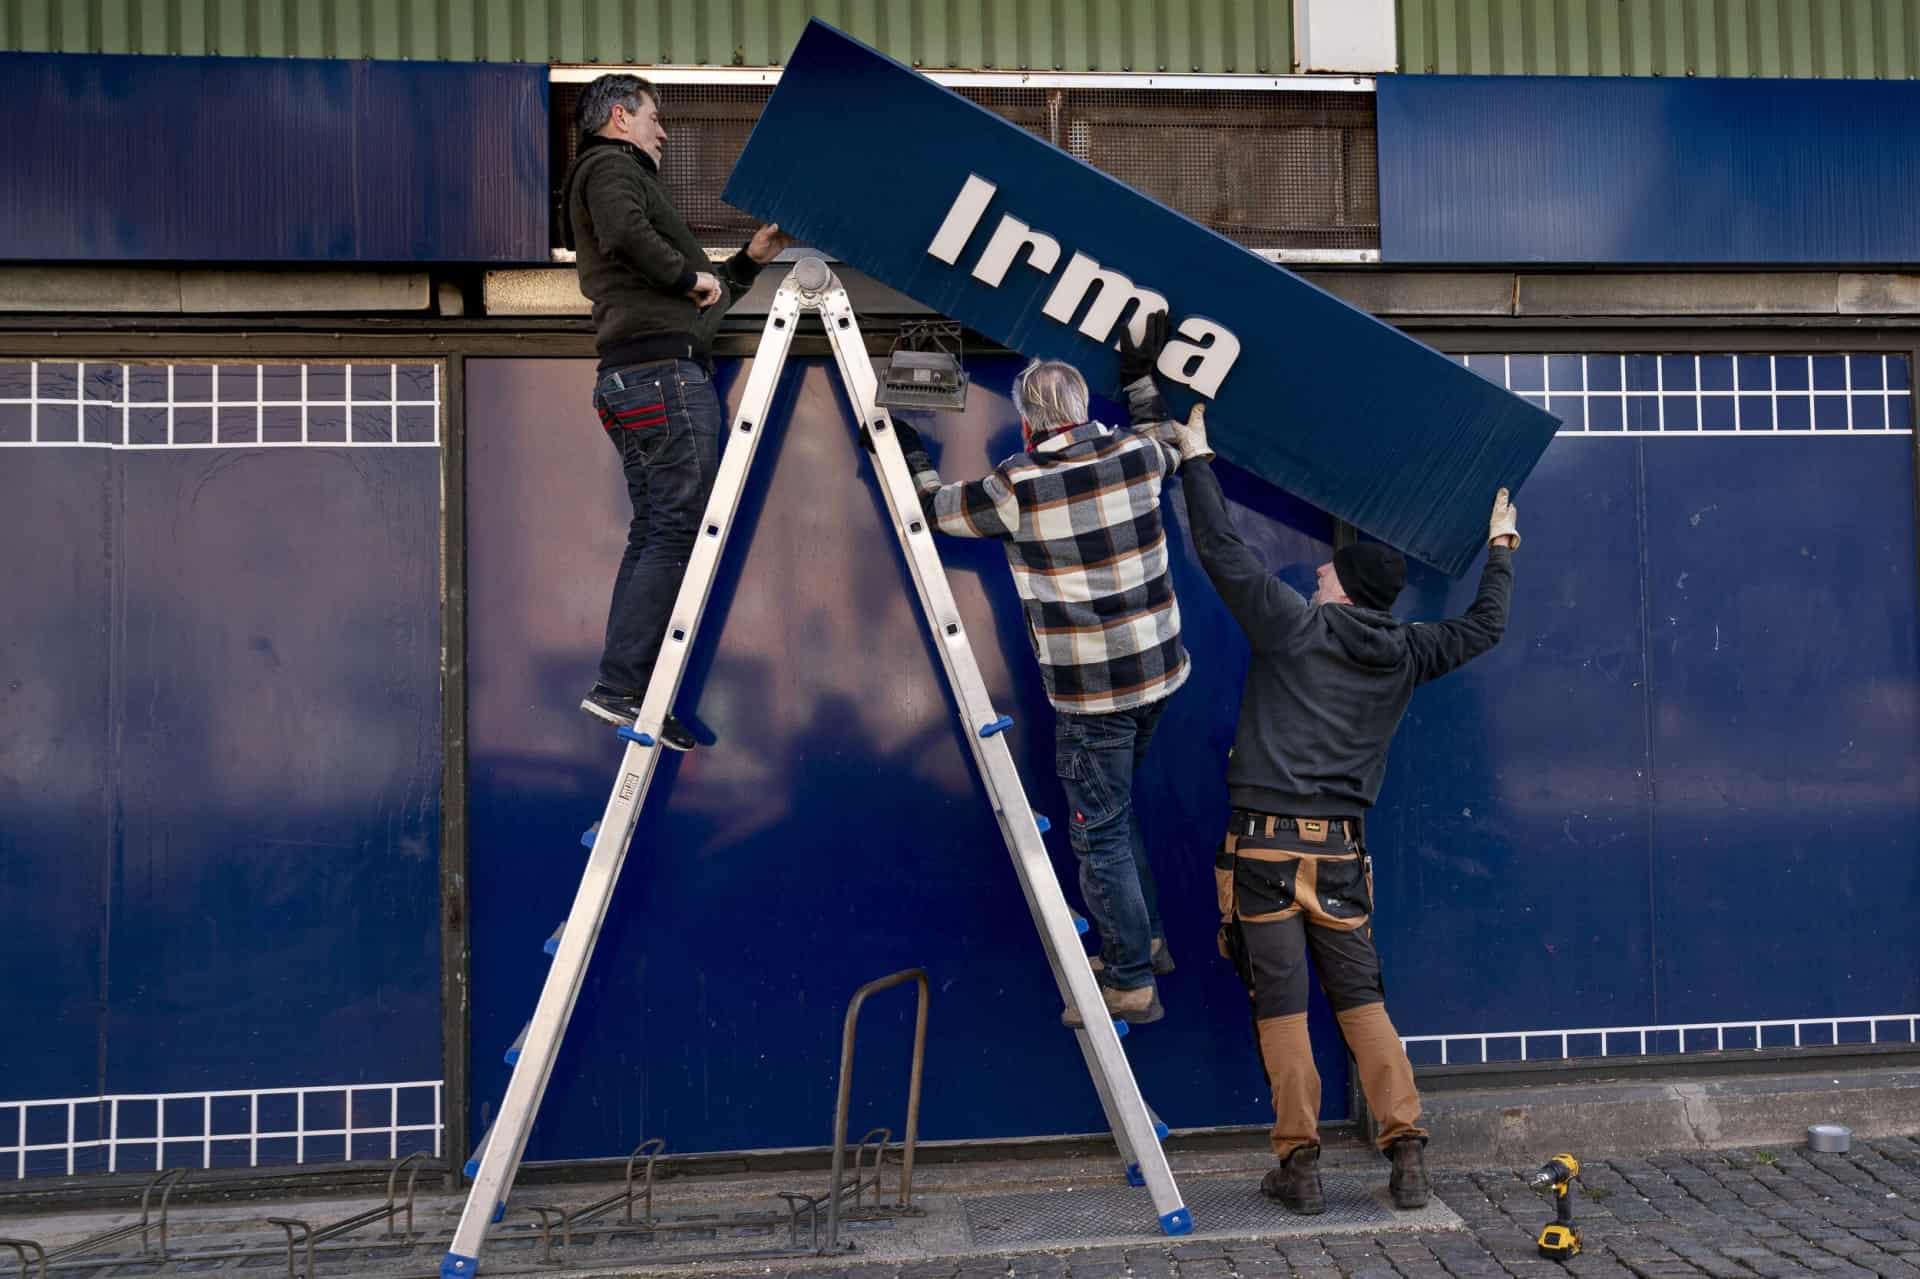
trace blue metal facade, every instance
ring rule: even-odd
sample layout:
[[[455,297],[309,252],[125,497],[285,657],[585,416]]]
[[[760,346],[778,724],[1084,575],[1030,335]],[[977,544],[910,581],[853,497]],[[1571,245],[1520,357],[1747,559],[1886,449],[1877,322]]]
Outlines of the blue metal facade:
[[[543,66],[0,53],[0,118],[15,124],[0,158],[0,261],[530,262],[548,259],[547,72]]]
[[[1913,122],[1920,117],[1920,84],[1904,81],[1478,76],[1382,76],[1377,83],[1382,261],[1398,264],[1514,264],[1519,263],[1889,265],[1920,262],[1920,150],[1913,145]]]
[[[0,650],[0,992],[14,1029],[0,1045],[0,1178],[153,1167],[155,1160],[224,1166],[346,1158],[346,1123],[369,1131],[350,1152],[361,1158],[434,1144],[440,1061],[437,882],[440,840],[439,459],[438,448],[171,445],[121,447],[119,430],[137,411],[120,396],[122,365],[99,366],[76,393],[75,364],[0,364],[0,442],[0,508],[0,597],[10,602]],[[112,447],[59,439],[59,391],[89,396],[81,415],[116,426]],[[36,442],[7,441],[23,387],[47,398],[28,407],[53,433]],[[207,366],[173,366],[180,387],[195,376],[211,399]],[[160,405],[180,426],[215,409]],[[21,1107],[20,1102],[71,1099],[73,1137],[64,1106]],[[133,366],[133,394],[158,369]],[[346,410],[312,407],[312,427]],[[349,1097],[344,1085],[383,1086]]]
[[[1920,941],[1906,921],[1920,884],[1910,831],[1919,802],[1912,437],[1903,433],[1723,437],[1591,431],[1558,436],[1524,491],[1513,625],[1500,648],[1416,696],[1371,827],[1390,1008],[1417,1061],[1438,1062],[1437,1035],[1500,1037],[1449,1042],[1450,1061],[1518,1058],[1521,1033],[1908,1012],[1920,1006]],[[923,1133],[938,1139],[1099,1130],[1102,1125],[995,829],[952,727],[944,690],[832,371],[816,361],[789,376],[680,707],[717,739],[661,779],[664,803],[646,815],[530,1147],[534,1159],[613,1154],[654,1135],[683,1151],[826,1141],[841,1010],[855,985],[909,963],[926,966],[935,986]],[[474,1117],[484,1124],[507,1080],[500,1054],[525,1020],[545,968],[539,948],[571,898],[578,832],[598,814],[619,749],[571,706],[590,674],[626,512],[615,461],[586,408],[587,362],[471,362],[470,526]],[[1261,1122],[1268,1112],[1238,982],[1214,951],[1211,876],[1245,645],[1191,557],[1175,497],[1176,582],[1196,671],[1162,722],[1140,796],[1178,971],[1162,983],[1170,1017],[1126,1041],[1148,1098],[1175,1126]],[[997,703],[1016,715],[1021,767],[1040,811],[1060,811],[1049,721],[1003,558],[994,546],[948,541],[941,548],[972,632],[999,638],[982,656]],[[919,423],[949,477],[977,474],[1018,445],[1005,393],[1017,361],[977,360],[972,408]],[[1329,553],[1330,522],[1238,469],[1224,468],[1242,527],[1300,589]],[[898,1123],[909,1020],[903,1000],[860,1057],[857,1121]],[[1419,570],[1401,611],[1418,618],[1463,610],[1474,584]],[[1328,1116],[1343,1113],[1345,1065],[1330,1019],[1315,1009]],[[1597,1038],[1534,1036],[1529,1057],[1599,1055]],[[1850,922],[1812,937],[1802,921],[1814,898]],[[1828,519],[1830,494],[1843,492],[1853,519]],[[1677,1049],[1675,1032],[1653,1032],[1652,1051]],[[1071,854],[1060,839],[1055,862],[1071,885]]]
[[[886,284],[1020,352],[1072,361],[1097,386],[1114,385],[1119,292],[1137,284],[1170,305],[1175,336],[1161,362],[1163,380],[1182,415],[1196,392],[1209,400],[1209,429],[1224,455],[1303,499],[1453,574],[1464,572],[1482,545],[1486,510],[1499,486],[1518,488],[1553,434],[1551,418],[1459,372],[1423,345],[816,19],[809,24],[725,188],[727,201],[794,232]],[[1074,283],[1088,261],[1118,275],[1083,296]],[[913,137],[876,147],[901,119],[914,121]],[[984,181],[992,201],[962,214],[968,192]]]

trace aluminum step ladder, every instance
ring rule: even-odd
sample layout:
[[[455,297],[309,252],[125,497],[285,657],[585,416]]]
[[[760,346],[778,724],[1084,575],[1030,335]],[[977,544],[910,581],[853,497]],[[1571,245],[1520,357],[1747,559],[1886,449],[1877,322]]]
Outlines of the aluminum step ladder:
[[[1159,1143],[1168,1130],[1145,1104],[1119,1041],[1128,1026],[1109,1017],[1078,936],[1087,928],[1069,909],[1041,837],[1047,820],[1032,811],[1004,737],[1014,720],[994,711],[888,414],[876,401],[877,378],[846,292],[823,260],[805,257],[795,265],[773,300],[739,411],[729,427],[714,486],[670,619],[667,633],[635,725],[614,730],[628,745],[602,817],[581,839],[591,850],[570,914],[545,945],[553,960],[532,1018],[506,1054],[513,1071],[499,1111],[465,1168],[473,1184],[441,1271],[442,1279],[472,1279],[489,1226],[500,1219],[662,750],[655,738],[675,698],[801,315],[820,315],[845,387],[874,459],[878,480],[971,747],[1063,999],[1078,1007],[1083,1024],[1076,1035],[1126,1168],[1128,1182],[1148,1188],[1160,1227],[1169,1235],[1189,1234],[1194,1226]]]

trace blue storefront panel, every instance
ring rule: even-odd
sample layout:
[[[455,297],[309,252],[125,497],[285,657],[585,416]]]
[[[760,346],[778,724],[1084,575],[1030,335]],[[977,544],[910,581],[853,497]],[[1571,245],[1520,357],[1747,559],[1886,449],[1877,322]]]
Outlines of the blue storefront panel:
[[[680,706],[709,745],[664,767],[529,1149],[534,1159],[610,1154],[657,1135],[679,1151],[825,1142],[841,1011],[853,987],[892,968],[922,963],[935,982],[924,1134],[942,1139],[1098,1130],[1102,1124],[1078,1056],[1054,1029],[1055,999],[1000,842],[967,767],[904,574],[831,372],[815,360],[789,370]],[[1562,434],[1520,496],[1524,534],[1510,634],[1496,651],[1415,698],[1371,827],[1391,1009],[1418,1062],[1598,1055],[1682,1047],[1675,1021],[1847,1017],[1912,1011],[1917,957],[1883,914],[1909,898],[1910,845],[1886,828],[1850,847],[1840,902],[1869,923],[1861,938],[1836,929],[1817,959],[1848,982],[1783,975],[1739,923],[1743,911],[1781,923],[1769,876],[1810,853],[1812,824],[1783,827],[1733,876],[1690,844],[1671,789],[1691,784],[1671,739],[1689,689],[1711,679],[1710,655],[1663,649],[1664,518],[1691,530],[1692,494],[1728,487],[1771,451],[1805,478],[1768,515],[1779,528],[1818,529],[1817,477],[1839,475],[1881,541],[1849,548],[1855,567],[1872,563],[1878,624],[1831,665],[1806,671],[1806,698],[1864,680],[1885,699],[1874,747],[1885,810],[1911,817],[1913,753],[1911,436],[1790,436],[1795,376],[1770,389],[1771,438],[1656,439],[1623,429]],[[539,990],[541,943],[566,910],[580,865],[577,833],[597,816],[620,748],[573,707],[591,677],[627,509],[614,457],[586,406],[588,362],[478,361],[469,364],[475,1123],[488,1121],[508,1074],[500,1059]],[[1211,872],[1245,646],[1190,557],[1179,498],[1172,499],[1176,581],[1196,672],[1163,721],[1139,795],[1178,971],[1163,982],[1169,1018],[1127,1042],[1147,1096],[1174,1125],[1263,1122],[1268,1108],[1238,984],[1214,951]],[[998,549],[947,539],[941,549],[998,703],[1017,716],[1017,756],[1039,811],[1059,811],[1046,708]],[[1332,537],[1326,517],[1223,465],[1241,526],[1288,581],[1305,590]],[[1003,391],[1016,362],[979,360],[970,411],[919,421],[948,477],[977,474],[1018,445]],[[904,1001],[876,1007],[859,1065],[855,1123],[899,1123],[909,1014]],[[1572,357],[1584,426],[1625,402],[1639,366],[1619,356]],[[1905,413],[1905,361],[1873,356],[1853,386],[1855,421]],[[1710,769],[1735,780],[1792,737],[1788,713],[1754,739],[1728,732]],[[1471,362],[1541,401],[1570,370],[1542,355]],[[1401,612],[1424,618],[1464,609],[1474,585],[1418,570]],[[1754,591],[1771,578],[1768,543],[1727,535],[1718,576]],[[1344,1060],[1330,1019],[1317,1006],[1314,1026],[1329,1118],[1344,1113]],[[1798,785],[1843,789],[1846,765],[1809,757]],[[1757,655],[1804,643],[1797,632],[1751,625],[1746,640]],[[1733,820],[1711,842],[1731,850],[1751,833]],[[726,364],[722,400],[738,401],[740,364]],[[1689,394],[1676,372],[1669,391],[1675,423]],[[1077,898],[1065,843],[1055,862]]]
[[[5,715],[0,725],[0,867],[8,881],[0,1000],[29,1026],[0,1057],[0,1178],[153,1168],[320,1162],[437,1148],[441,1088],[437,900],[440,813],[439,377],[433,365],[40,363],[0,363],[0,516],[7,521]]]

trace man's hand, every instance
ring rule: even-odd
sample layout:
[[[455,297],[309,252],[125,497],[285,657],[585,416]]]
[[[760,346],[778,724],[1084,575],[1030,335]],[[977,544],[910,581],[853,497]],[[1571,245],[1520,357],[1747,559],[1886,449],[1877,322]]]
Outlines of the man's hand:
[[[720,301],[722,294],[722,288],[716,276],[710,272],[703,271],[697,273],[693,287],[686,295],[704,310]]]
[[[1175,426],[1174,432],[1178,448],[1183,462],[1211,460],[1216,454],[1208,442],[1205,426],[1205,403],[1195,403],[1186,422]]]
[[[746,246],[746,252],[755,263],[764,265],[794,243],[794,238],[780,230],[777,224],[764,224],[756,230]]]
[[[1150,314],[1145,321],[1145,338],[1137,345],[1132,339],[1132,325],[1122,325],[1118,343],[1119,355],[1120,383],[1123,389],[1139,379],[1152,374],[1169,336],[1170,324],[1168,313],[1163,310]]]
[[[1490,544],[1503,546],[1510,550],[1516,549],[1521,539],[1517,531],[1517,509],[1510,503],[1508,489],[1502,488],[1497,491],[1490,518],[1489,533]]]

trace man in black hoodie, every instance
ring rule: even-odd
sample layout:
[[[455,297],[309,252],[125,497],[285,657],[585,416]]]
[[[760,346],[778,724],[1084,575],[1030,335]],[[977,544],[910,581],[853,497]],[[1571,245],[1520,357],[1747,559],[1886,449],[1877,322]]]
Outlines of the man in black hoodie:
[[[1357,1065],[1363,1092],[1379,1125],[1378,1146],[1391,1160],[1390,1191],[1397,1208],[1421,1208],[1429,1198],[1419,1098],[1406,1052],[1385,1010],[1380,964],[1372,936],[1372,877],[1362,820],[1378,795],[1391,739],[1415,689],[1492,648],[1503,635],[1508,613],[1517,516],[1503,488],[1494,499],[1488,549],[1476,600],[1463,616],[1434,624],[1404,623],[1389,612],[1405,581],[1405,561],[1398,551],[1372,542],[1343,547],[1317,571],[1318,587],[1309,601],[1272,573],[1233,528],[1198,417],[1187,428],[1183,490],[1195,552],[1252,648],[1228,775],[1232,817],[1214,868],[1222,925],[1219,944],[1248,989],[1256,1039],[1277,1114],[1270,1141],[1282,1164],[1265,1175],[1262,1191],[1296,1212],[1325,1210],[1317,1164],[1320,1087],[1306,1027],[1308,953]]]
[[[711,380],[710,343],[726,310],[750,289],[760,269],[792,241],[772,225],[759,228],[746,246],[717,268],[673,204],[658,169],[666,134],[653,84],[632,75],[610,74],[592,81],[578,102],[581,150],[564,183],[569,247],[574,247],[581,290],[591,302],[600,359],[593,404],[621,461],[633,510],[627,547],[616,576],[597,681],[580,706],[591,715],[621,726],[636,721],[718,467],[722,414]],[[687,751],[696,741],[669,709],[657,734],[662,746]]]

